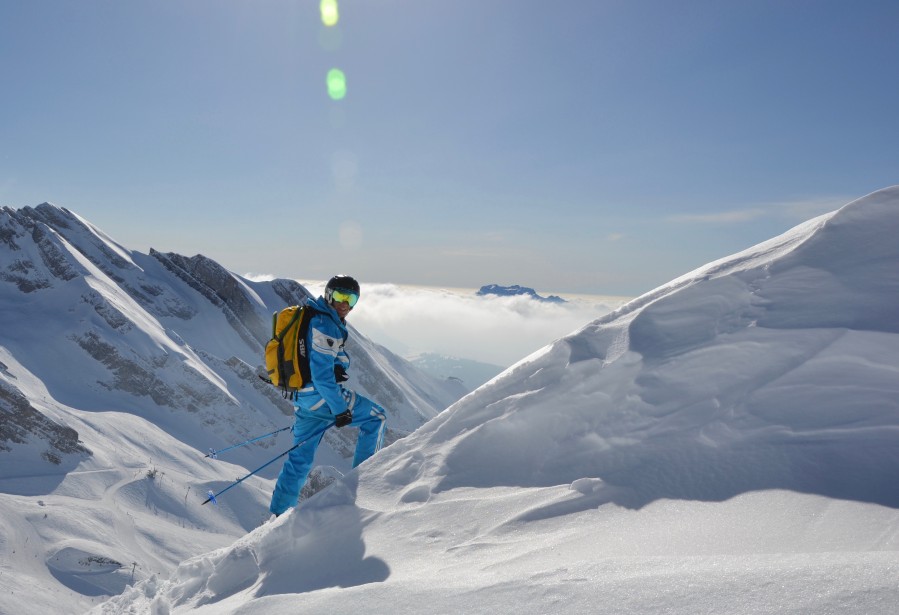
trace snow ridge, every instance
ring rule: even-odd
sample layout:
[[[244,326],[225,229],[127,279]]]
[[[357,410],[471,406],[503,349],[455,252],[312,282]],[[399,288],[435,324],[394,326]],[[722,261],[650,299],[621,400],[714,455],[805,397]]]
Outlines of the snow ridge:
[[[899,598],[899,491],[894,486],[899,467],[899,343],[895,307],[899,302],[899,186],[872,194],[760,245],[687,274],[528,357],[292,511],[228,547],[182,563],[169,580],[151,579],[96,608],[93,613],[290,613],[299,603],[310,612],[417,613],[425,603],[430,612],[527,613],[892,613]]]

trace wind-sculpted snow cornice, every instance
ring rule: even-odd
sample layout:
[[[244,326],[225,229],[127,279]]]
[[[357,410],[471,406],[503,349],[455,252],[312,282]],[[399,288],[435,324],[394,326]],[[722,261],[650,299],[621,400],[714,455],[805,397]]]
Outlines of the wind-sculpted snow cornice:
[[[611,501],[635,509],[662,499],[727,500],[746,492],[780,489],[899,508],[899,496],[893,485],[899,464],[895,443],[899,427],[896,307],[899,296],[899,190],[889,188],[798,226],[785,234],[691,272],[545,348],[453,406],[413,436],[449,453],[433,465],[439,492],[462,487],[558,485],[596,476],[600,481],[588,497],[590,507]],[[476,458],[487,445],[496,450],[490,474],[483,472],[483,458]],[[554,434],[547,447],[543,434]]]

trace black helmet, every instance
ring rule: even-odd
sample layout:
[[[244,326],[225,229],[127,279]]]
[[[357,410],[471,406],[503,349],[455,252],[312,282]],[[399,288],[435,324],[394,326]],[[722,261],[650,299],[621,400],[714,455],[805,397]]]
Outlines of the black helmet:
[[[332,299],[332,292],[335,290],[339,290],[348,291],[358,296],[360,293],[360,287],[358,282],[353,277],[346,275],[336,275],[329,280],[325,288],[324,297],[329,304]]]
[[[359,294],[360,290],[359,284],[353,277],[346,275],[336,275],[329,280],[326,286],[326,291],[339,288],[339,289],[351,291]]]

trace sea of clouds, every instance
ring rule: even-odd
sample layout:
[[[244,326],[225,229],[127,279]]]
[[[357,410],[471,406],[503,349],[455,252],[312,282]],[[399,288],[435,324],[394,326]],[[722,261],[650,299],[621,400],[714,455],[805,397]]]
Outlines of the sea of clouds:
[[[397,354],[408,357],[423,353],[433,353],[492,364],[505,368],[561,337],[573,332],[615,309],[629,299],[624,297],[583,295],[561,295],[567,303],[541,302],[526,296],[479,296],[475,289],[442,288],[363,282],[361,300],[347,319],[358,331]],[[299,280],[315,297],[322,293],[325,281]],[[262,277],[248,274],[247,278],[258,279]]]

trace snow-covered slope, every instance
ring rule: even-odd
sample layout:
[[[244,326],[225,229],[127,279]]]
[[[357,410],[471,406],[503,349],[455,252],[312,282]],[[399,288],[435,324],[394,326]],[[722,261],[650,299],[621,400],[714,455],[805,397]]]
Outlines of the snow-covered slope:
[[[469,392],[477,388],[500,374],[505,369],[500,366],[468,359],[453,357],[431,352],[426,352],[406,357],[413,365],[439,379],[449,379],[458,383],[461,391]]]
[[[287,515],[227,547],[184,562],[170,578],[151,578],[97,609],[96,613],[263,613],[277,615],[296,612],[455,613],[894,613],[899,600],[899,362],[899,187],[868,196],[751,249],[696,270],[533,354]]]
[[[96,596],[118,593],[129,582],[169,571],[184,558],[229,543],[267,518],[267,499],[280,463],[275,463],[228,494],[219,507],[199,507],[208,489],[219,489],[290,447],[287,433],[231,451],[217,460],[204,459],[203,454],[292,424],[292,408],[274,388],[257,378],[264,343],[270,336],[271,312],[306,298],[306,290],[294,281],[251,282],[227,271],[206,257],[130,251],[72,212],[45,203],[35,208],[0,208],[0,554],[0,613],[52,612],[51,605],[62,598],[84,611]],[[453,384],[436,380],[354,331],[347,348],[354,361],[350,384],[388,408],[389,442],[413,431],[461,396]],[[330,430],[317,462],[346,472],[350,466],[355,430]]]

